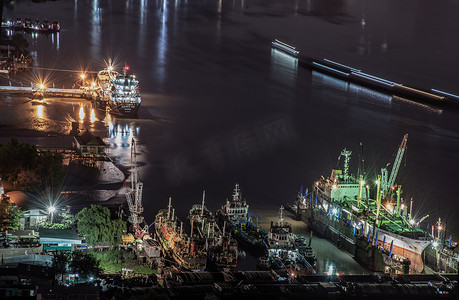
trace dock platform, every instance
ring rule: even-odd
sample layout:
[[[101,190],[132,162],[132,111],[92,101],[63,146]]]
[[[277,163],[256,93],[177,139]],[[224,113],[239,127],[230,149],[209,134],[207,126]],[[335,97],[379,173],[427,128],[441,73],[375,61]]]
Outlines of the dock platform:
[[[73,98],[86,99],[90,100],[92,96],[88,90],[78,89],[53,88],[42,89],[38,89],[34,87],[16,86],[0,86],[0,93],[30,96],[34,95],[36,93],[44,93],[45,98]]]

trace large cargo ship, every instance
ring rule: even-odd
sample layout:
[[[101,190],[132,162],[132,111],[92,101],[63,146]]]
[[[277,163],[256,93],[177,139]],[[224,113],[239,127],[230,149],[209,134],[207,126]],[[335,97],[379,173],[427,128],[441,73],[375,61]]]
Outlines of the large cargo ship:
[[[175,211],[171,206],[171,199],[169,199],[168,209],[161,209],[155,218],[155,229],[156,235],[164,250],[169,257],[173,259],[180,268],[191,271],[203,271],[206,267],[206,262],[207,258],[204,249],[200,249],[193,240],[183,232],[183,226],[180,222],[180,228],[176,227],[180,221],[175,216]]]
[[[221,230],[216,221],[213,215],[207,208],[204,203],[205,199],[205,193],[204,191],[203,196],[202,204],[194,204],[189,213],[188,218],[190,221],[193,239],[199,247],[204,247],[207,254],[207,269],[214,271],[232,271],[237,267],[238,249],[238,245],[235,239],[231,238],[231,234]]]
[[[256,253],[264,253],[266,249],[264,238],[266,237],[266,233],[259,225],[258,227],[258,217],[248,211],[249,206],[243,198],[242,198],[240,189],[238,184],[236,184],[233,192],[232,199],[227,201],[225,205],[216,213],[218,222],[223,225],[226,221],[226,230],[230,231],[240,245],[245,247],[249,251]],[[255,223],[254,219],[257,220]]]
[[[422,256],[427,247],[432,243],[432,239],[426,231],[420,229],[411,212],[411,205],[407,205],[401,196],[402,192],[400,185],[395,185],[395,180],[406,146],[408,135],[405,135],[399,148],[390,176],[386,168],[381,169],[381,174],[375,182],[376,188],[374,199],[370,199],[370,185],[365,182],[363,175],[356,177],[350,174],[349,169],[350,156],[352,152],[344,149],[339,157],[344,157],[344,170],[333,169],[328,179],[323,177],[314,183],[313,190],[315,197],[310,200],[312,212],[312,224],[316,231],[328,237],[334,237],[334,241],[341,247],[356,245],[359,238],[375,248],[387,266],[396,265],[398,261],[401,268],[406,267],[405,273],[421,273],[424,268]],[[368,264],[374,266],[375,262],[368,258]],[[352,253],[357,247],[351,251],[347,250]],[[375,260],[374,253],[372,259]]]
[[[98,108],[108,107],[113,114],[126,117],[136,117],[141,103],[139,82],[134,75],[127,75],[128,66],[124,66],[123,75],[115,70],[109,61],[108,67],[98,72],[96,84],[96,103]]]

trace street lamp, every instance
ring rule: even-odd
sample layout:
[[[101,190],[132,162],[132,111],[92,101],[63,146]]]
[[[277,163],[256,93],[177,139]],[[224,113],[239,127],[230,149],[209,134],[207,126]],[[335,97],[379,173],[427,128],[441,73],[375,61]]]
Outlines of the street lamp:
[[[51,215],[51,224],[53,224],[53,215],[56,209],[54,206],[50,206],[49,208],[48,206],[48,210]]]
[[[80,76],[82,79],[82,86],[84,86],[84,84],[85,74],[81,74]]]

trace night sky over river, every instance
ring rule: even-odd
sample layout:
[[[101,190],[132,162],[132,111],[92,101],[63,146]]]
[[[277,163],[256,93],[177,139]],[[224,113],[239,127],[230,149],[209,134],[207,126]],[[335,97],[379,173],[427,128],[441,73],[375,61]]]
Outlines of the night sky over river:
[[[38,69],[22,80],[26,84],[38,77],[47,79],[49,84],[72,86],[80,74],[58,70],[82,70],[97,71],[104,68],[104,60],[112,59],[120,71],[126,62],[141,84],[142,105],[137,119],[122,119],[98,113],[95,123],[85,118],[84,125],[111,145],[109,153],[116,165],[126,168],[130,165],[130,141],[133,136],[137,141],[146,221],[151,224],[158,209],[166,207],[170,195],[179,217],[184,221],[192,205],[201,201],[202,190],[206,190],[207,206],[215,212],[230,197],[235,183],[239,183],[252,211],[259,216],[275,215],[281,204],[294,200],[301,185],[310,187],[320,176],[329,176],[343,148],[352,149],[351,171],[357,173],[359,142],[363,142],[366,172],[370,183],[374,181],[381,168],[394,161],[396,152],[404,134],[408,133],[408,146],[397,179],[404,189],[403,198],[414,200],[413,209],[417,218],[430,214],[430,224],[440,217],[448,222],[448,230],[459,238],[458,183],[459,157],[459,110],[422,104],[384,94],[301,67],[295,59],[271,48],[271,41],[276,38],[294,45],[305,55],[318,59],[327,58],[389,80],[428,89],[433,88],[459,95],[459,40],[458,1],[420,1],[258,0],[163,0],[61,1],[41,2],[19,1],[12,7],[4,7],[3,17],[59,20],[62,29],[57,35],[26,35],[36,67],[57,69],[53,71]],[[68,134],[72,121],[78,120],[80,105],[90,115],[91,103],[54,100],[39,109],[24,98],[1,95],[0,100],[0,123],[47,132]]]

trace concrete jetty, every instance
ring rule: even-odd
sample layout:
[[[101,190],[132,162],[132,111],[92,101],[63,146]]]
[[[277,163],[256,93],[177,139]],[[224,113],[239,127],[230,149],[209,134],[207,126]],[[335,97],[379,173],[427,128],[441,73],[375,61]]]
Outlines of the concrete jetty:
[[[37,93],[41,93],[47,98],[70,98],[91,99],[91,95],[88,90],[78,89],[54,88],[50,88],[42,89],[34,87],[18,86],[0,86],[0,93],[12,94],[19,95],[31,96]]]

